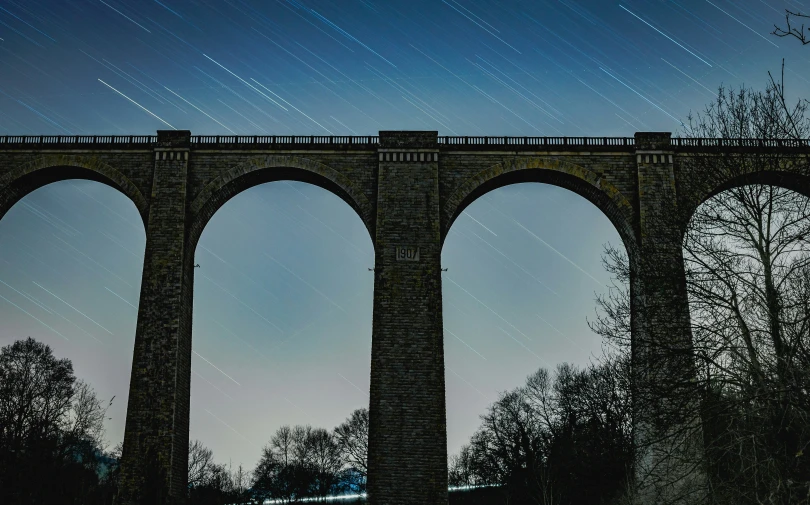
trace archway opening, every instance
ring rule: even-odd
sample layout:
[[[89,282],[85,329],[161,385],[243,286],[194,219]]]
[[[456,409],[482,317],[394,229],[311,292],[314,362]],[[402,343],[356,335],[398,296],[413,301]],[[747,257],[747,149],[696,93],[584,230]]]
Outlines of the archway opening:
[[[701,407],[707,467],[717,495],[733,502],[777,496],[786,502],[797,501],[800,492],[806,494],[808,465],[796,456],[809,442],[810,412],[805,406],[810,382],[810,343],[805,322],[810,311],[807,301],[810,275],[810,201],[806,177],[762,172],[729,180],[696,207],[685,229],[683,249],[697,377],[704,392]],[[745,464],[755,458],[770,463],[754,472]],[[787,481],[794,483],[788,487],[779,484]]]
[[[110,181],[76,180],[71,177],[101,180],[84,169],[73,167],[54,167],[42,177],[28,176],[2,196],[5,204],[13,204],[0,212],[0,284],[0,346],[5,347],[29,337],[50,347],[55,358],[70,360],[77,383],[62,429],[74,429],[81,381],[94,390],[93,398],[86,396],[82,405],[86,408],[96,406],[101,418],[79,431],[94,438],[90,456],[98,459],[98,466],[102,471],[115,461],[104,458],[104,452],[120,457],[120,445],[123,441],[145,245],[145,233],[141,215],[131,199],[111,186]],[[65,478],[43,457],[33,469],[48,469],[46,488],[68,494],[73,491],[85,497],[105,492],[87,480],[92,474],[71,473]]]
[[[597,384],[597,377],[587,369],[602,362],[603,339],[590,329],[586,319],[594,320],[595,294],[605,296],[614,282],[601,263],[606,243],[626,254],[625,241],[614,224],[620,214],[596,193],[582,195],[583,185],[570,178],[560,187],[547,178],[525,169],[520,178],[495,180],[463,201],[470,204],[459,213],[446,236],[442,259],[442,281],[444,314],[448,445],[451,485],[499,485],[512,499],[537,497],[563,485],[556,473],[566,425],[575,430],[587,430],[589,420],[582,417],[569,424],[568,414],[583,415],[555,401],[576,398],[571,384]],[[495,449],[499,435],[515,436],[515,457]],[[544,411],[532,395],[542,390],[551,407]],[[629,422],[622,425],[624,443],[629,444]],[[492,465],[482,464],[486,452],[495,457]],[[520,439],[522,427],[527,429],[526,448]],[[583,479],[583,489],[600,479]],[[612,406],[630,405],[627,397]],[[568,388],[561,397],[557,384]],[[503,500],[502,496],[491,495],[489,500]]]
[[[280,181],[278,168],[235,179],[229,194],[240,193],[215,207],[196,245],[194,288],[190,422],[190,441],[199,441],[213,453],[212,464],[226,466],[231,479],[237,479],[238,468],[257,472],[240,484],[265,492],[267,498],[278,498],[292,472],[293,463],[311,456],[291,451],[303,442],[291,441],[287,473],[270,471],[266,462],[283,450],[272,442],[287,425],[291,429],[311,427],[307,440],[312,443],[326,431],[330,436],[358,410],[368,411],[373,293],[374,250],[365,223],[342,198],[321,186],[330,186],[316,177],[304,178],[298,170],[286,169]],[[297,496],[316,495],[325,491],[311,482],[296,482],[309,491],[297,490]],[[352,461],[342,461],[335,470],[343,480],[356,476],[348,471]],[[190,466],[190,481],[206,473]],[[207,487],[205,476],[189,485]]]

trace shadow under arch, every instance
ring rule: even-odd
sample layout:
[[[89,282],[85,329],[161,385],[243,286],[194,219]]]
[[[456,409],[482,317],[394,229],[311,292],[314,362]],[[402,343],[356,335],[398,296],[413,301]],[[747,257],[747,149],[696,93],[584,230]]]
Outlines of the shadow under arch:
[[[146,230],[149,208],[148,202],[137,187],[122,173],[115,168],[92,156],[62,155],[46,155],[24,164],[0,177],[0,220],[12,206],[24,197],[37,189],[52,183],[72,179],[90,180],[102,183],[123,193],[135,206]]]
[[[352,182],[349,178],[326,165],[306,158],[282,155],[264,155],[252,158],[231,168],[208,184],[194,199],[190,207],[191,221],[188,237],[189,252],[194,251],[204,228],[219,208],[236,195],[252,187],[265,183],[286,180],[309,183],[320,187],[338,196],[356,212],[363,222],[375,247],[374,218],[374,208],[362,192]]]
[[[569,190],[583,197],[595,205],[610,221],[619,233],[629,257],[631,265],[635,266],[640,258],[635,223],[635,210],[631,201],[614,186],[589,169],[551,157],[514,157],[484,170],[466,180],[452,192],[443,205],[441,239],[443,244],[455,219],[474,201],[488,192],[509,185],[527,182],[545,183]]]

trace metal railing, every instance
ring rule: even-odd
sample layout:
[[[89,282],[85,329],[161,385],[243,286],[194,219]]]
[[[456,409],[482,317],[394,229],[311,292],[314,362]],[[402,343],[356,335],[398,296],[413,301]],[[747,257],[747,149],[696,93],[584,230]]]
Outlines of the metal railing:
[[[349,145],[376,145],[380,142],[378,136],[274,136],[191,136],[191,145],[212,144],[264,144],[275,145],[304,144],[311,145],[315,144],[326,145],[346,144]]]
[[[577,149],[593,147],[609,148],[614,147],[626,150],[635,146],[635,137],[523,137],[497,136],[441,136],[437,138],[438,148],[460,148],[469,147],[480,150],[484,146],[495,148],[572,148]],[[264,147],[287,146],[357,146],[366,149],[379,145],[379,136],[297,136],[291,135],[277,136],[199,135],[190,137],[191,146],[200,148],[221,146],[227,148],[255,145]],[[119,136],[113,135],[81,136],[0,136],[0,146],[86,146],[90,145],[111,147],[126,146],[141,148],[153,148],[158,142],[158,136],[142,135]],[[810,147],[810,139],[696,138],[683,138],[675,137],[670,139],[670,148],[732,147],[755,148],[785,148]]]
[[[676,147],[777,147],[781,148],[786,147],[810,147],[810,139],[766,139],[744,138],[731,139],[727,138],[671,138],[671,146]]]
[[[476,136],[472,137],[466,136],[444,136],[438,138],[439,145],[479,145],[534,146],[633,146],[635,138],[631,137],[508,137]]]
[[[140,144],[148,146],[157,142],[157,136],[141,136],[137,135],[125,136],[104,135],[94,136],[63,136],[0,136],[0,145],[5,144],[54,144],[61,145],[84,144]]]

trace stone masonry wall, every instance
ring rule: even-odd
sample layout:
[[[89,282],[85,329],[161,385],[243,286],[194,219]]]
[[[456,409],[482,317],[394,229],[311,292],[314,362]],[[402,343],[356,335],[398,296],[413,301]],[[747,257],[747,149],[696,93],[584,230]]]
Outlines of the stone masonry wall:
[[[239,152],[233,152],[199,151],[195,150],[190,160],[189,183],[191,200],[199,194],[203,187],[232,168],[253,158],[271,155],[286,155],[317,162],[325,165],[342,174],[355,183],[369,201],[374,201],[376,185],[377,155],[376,151],[350,151],[346,152],[277,150],[270,151],[264,150],[247,150]]]
[[[380,162],[376,222],[376,250],[370,400],[368,499],[371,505],[403,504],[424,505],[443,505],[447,503],[447,457],[441,281],[440,261],[441,247],[439,220],[438,167],[435,161],[406,161]],[[424,158],[432,147],[435,153],[436,132],[425,132],[415,138],[408,132],[381,132],[381,151],[394,148]]]
[[[0,148],[0,218],[15,203],[27,194],[47,184],[68,179],[90,179],[105,183],[121,191],[133,201],[144,219],[151,188],[154,155],[152,150],[102,151],[82,150],[78,151],[56,150],[24,150],[5,151]],[[143,199],[139,207],[138,196]]]
[[[116,504],[121,505],[180,503],[184,501],[187,483],[188,432],[190,389],[192,292],[188,276],[191,256],[186,251],[187,160],[188,148],[180,143],[176,149],[156,151],[159,158],[155,163],[146,233],[147,237],[127,413],[119,489]]]
[[[624,194],[631,198],[635,195],[637,184],[635,155],[631,152],[601,152],[589,154],[573,151],[541,151],[513,153],[482,152],[472,151],[468,152],[447,150],[440,153],[440,193],[443,199],[448,195],[466,179],[474,176],[478,173],[510,159],[528,157],[547,157],[564,159],[566,162],[583,167],[594,172],[615,186]]]
[[[634,147],[628,146],[511,152],[506,148],[465,149],[462,145],[437,144],[437,132],[380,132],[380,146],[345,146],[331,150],[313,146],[300,149],[215,148],[191,144],[189,131],[161,131],[156,144],[72,148],[50,144],[0,146],[0,218],[23,196],[47,183],[76,178],[96,180],[114,186],[134,202],[144,220],[147,239],[129,396],[120,490],[117,504],[181,504],[186,493],[194,247],[210,216],[230,198],[256,184],[283,179],[301,180],[326,187],[348,202],[364,220],[376,249],[370,401],[370,425],[368,489],[370,504],[446,505],[447,501],[447,459],[441,279],[441,245],[450,223],[461,207],[495,186],[501,174],[495,165],[522,175],[499,179],[503,184],[530,181],[562,185],[588,198],[605,212],[620,232],[631,256],[631,289],[635,363],[645,371],[665,373],[678,369],[678,363],[665,363],[655,371],[644,339],[672,342],[689,348],[689,315],[684,286],[680,236],[668,217],[677,201],[678,178],[693,177],[679,169],[679,158],[691,154],[672,151],[667,133],[637,133]],[[805,164],[766,180],[785,181],[810,194]],[[642,500],[652,504],[672,489],[657,489]],[[682,471],[671,465],[667,471],[674,475]],[[658,458],[653,450],[647,464]]]
[[[636,371],[634,395],[645,400],[644,416],[634,413],[635,439],[639,449],[636,477],[638,486],[635,504],[687,505],[706,503],[706,477],[701,468],[694,468],[690,465],[703,451],[700,422],[695,405],[684,404],[682,395],[668,396],[667,389],[694,377],[694,362],[692,358],[692,338],[682,250],[682,237],[677,216],[677,189],[672,154],[667,145],[669,134],[647,134],[641,139],[637,136],[639,162],[637,167],[641,263],[632,280],[631,312],[637,321],[633,336],[633,364]],[[684,435],[681,431],[687,424],[695,427]],[[650,417],[650,405],[655,409],[656,416]],[[673,416],[682,419],[673,423]]]

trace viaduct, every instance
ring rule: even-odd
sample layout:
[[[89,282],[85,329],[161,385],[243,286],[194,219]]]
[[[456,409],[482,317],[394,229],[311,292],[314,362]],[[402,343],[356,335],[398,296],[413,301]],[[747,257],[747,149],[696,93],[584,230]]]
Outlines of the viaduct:
[[[468,205],[487,192],[513,183],[536,182],[561,186],[586,198],[607,216],[621,236],[631,263],[633,362],[642,383],[689,370],[672,359],[652,366],[652,345],[661,341],[690,353],[691,338],[682,253],[683,221],[702,201],[725,189],[754,182],[777,184],[810,196],[810,172],[804,163],[749,165],[738,172],[697,170],[687,160],[707,156],[781,154],[804,160],[810,152],[807,141],[671,138],[671,133],[638,133],[628,138],[556,137],[439,137],[435,131],[380,131],[378,136],[192,136],[189,131],[158,131],[156,136],[0,136],[0,218],[27,193],[47,184],[66,179],[93,179],[118,189],[134,203],[146,228],[146,245],[128,403],[118,504],[181,504],[187,488],[194,254],[201,232],[215,212],[232,197],[253,186],[282,179],[313,183],[338,195],[360,216],[370,235],[375,251],[367,495],[370,505],[447,505],[448,497],[441,274],[441,247],[453,222]],[[642,494],[644,503],[656,503],[662,494],[697,488],[701,477],[670,464],[658,465],[664,442],[655,442],[639,466],[666,474],[675,483],[665,488],[653,486]],[[697,192],[682,190],[692,180],[704,181]]]

